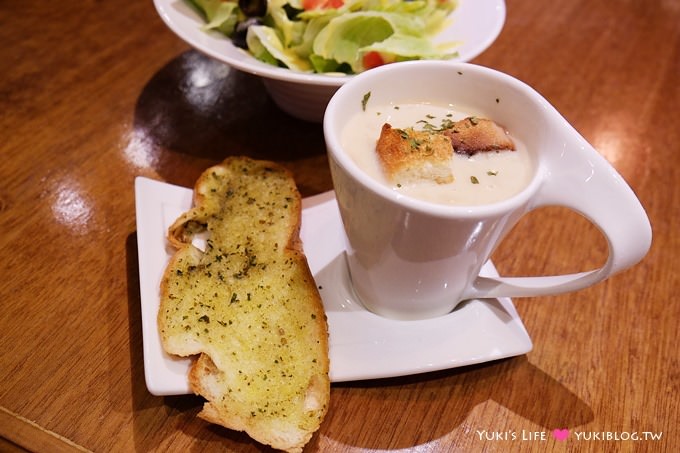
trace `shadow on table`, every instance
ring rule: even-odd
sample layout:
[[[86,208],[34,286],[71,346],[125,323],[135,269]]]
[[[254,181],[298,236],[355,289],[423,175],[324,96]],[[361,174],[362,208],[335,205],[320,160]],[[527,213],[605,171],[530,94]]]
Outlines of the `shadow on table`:
[[[579,426],[593,420],[594,415],[590,407],[576,395],[550,376],[529,362],[526,355],[490,363],[406,377],[334,385],[332,397],[343,399],[344,407],[340,410],[332,405],[327,418],[327,425],[342,424],[341,436],[320,432],[336,442],[368,449],[395,449],[412,447],[434,441],[446,435],[463,424],[475,407],[490,400],[548,431]],[[469,435],[478,440],[477,431],[520,431],[521,427],[506,426],[500,418],[496,425],[469,427]],[[334,420],[336,410],[342,417],[350,413],[361,414],[362,419],[372,421],[369,429],[363,423]],[[375,420],[381,425],[375,427]]]
[[[289,165],[294,173],[303,173],[297,181],[304,196],[330,189],[330,178],[328,174],[322,125],[296,119],[281,111],[269,97],[260,78],[233,69],[194,50],[190,50],[181,54],[158,71],[148,82],[140,94],[134,111],[134,131],[136,143],[144,151],[144,161],[167,182],[192,188],[202,170],[232,155],[244,155],[259,159],[274,160]],[[310,172],[301,171],[306,164],[323,170],[313,181],[307,181]]]

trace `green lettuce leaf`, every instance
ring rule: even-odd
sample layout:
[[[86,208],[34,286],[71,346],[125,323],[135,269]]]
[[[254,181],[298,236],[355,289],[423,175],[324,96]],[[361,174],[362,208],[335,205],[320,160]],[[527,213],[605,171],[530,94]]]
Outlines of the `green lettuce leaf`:
[[[246,39],[249,49],[257,59],[271,64],[270,58],[273,57],[276,61],[280,62],[291,69],[303,72],[309,72],[312,68],[311,63],[306,59],[302,58],[289,48],[284,45],[275,29],[271,27],[262,25],[255,25],[248,28]]]
[[[355,73],[363,70],[359,53],[360,49],[373,43],[383,41],[395,33],[393,25],[383,14],[376,12],[359,12],[357,13],[347,13],[331,20],[319,33],[313,43],[313,52],[318,56],[327,60],[334,60],[340,63],[347,63]]]
[[[225,2],[218,0],[191,0],[195,7],[202,11],[206,18],[207,23],[201,28],[204,30],[216,30],[228,36],[232,34],[238,21],[241,19],[240,15],[240,11],[236,2]]]

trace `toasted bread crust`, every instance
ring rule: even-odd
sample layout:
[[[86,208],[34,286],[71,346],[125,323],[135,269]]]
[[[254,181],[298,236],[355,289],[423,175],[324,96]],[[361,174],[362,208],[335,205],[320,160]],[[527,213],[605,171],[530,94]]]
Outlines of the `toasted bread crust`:
[[[384,124],[376,144],[376,153],[384,174],[391,182],[397,185],[415,183],[422,181],[432,181],[438,184],[446,184],[455,181],[451,165],[453,153],[471,156],[479,152],[507,150],[515,150],[515,144],[503,128],[491,120],[483,118],[469,117],[459,121],[451,122],[443,129],[416,130],[412,128],[400,129],[394,128],[388,123]]]
[[[505,150],[515,150],[515,145],[504,129],[493,121],[485,118],[469,117],[451,124],[452,126],[442,131],[442,134],[448,137],[451,141],[452,146],[455,152],[462,154],[473,155],[479,152],[483,152]]]
[[[299,452],[318,428],[327,411],[330,395],[327,324],[319,293],[306,261],[299,238],[301,199],[291,174],[275,163],[239,157],[229,159],[205,171],[196,183],[193,208],[180,216],[170,228],[168,239],[177,249],[163,275],[158,323],[163,346],[168,353],[184,356],[200,354],[190,370],[189,381],[194,392],[205,397],[207,401],[199,416],[213,423],[245,432],[258,441],[289,452]],[[197,249],[190,241],[199,234],[207,234],[205,250]]]
[[[397,129],[386,123],[382,127],[380,136],[376,145],[376,151],[383,170],[390,180],[396,183],[406,183],[421,179],[429,179],[441,184],[453,182],[453,174],[449,164],[453,151],[450,140],[447,136],[427,131],[417,131],[411,128],[405,129]]]

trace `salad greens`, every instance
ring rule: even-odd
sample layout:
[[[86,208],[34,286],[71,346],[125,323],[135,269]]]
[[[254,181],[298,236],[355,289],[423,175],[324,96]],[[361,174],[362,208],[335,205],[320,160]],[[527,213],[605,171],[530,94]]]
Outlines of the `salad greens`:
[[[256,58],[267,63],[303,72],[355,74],[376,66],[397,61],[421,59],[448,59],[456,56],[455,43],[435,44],[432,39],[447,23],[448,16],[457,6],[458,0],[188,0],[205,16],[204,31],[217,31],[231,38],[235,45],[245,48]],[[253,1],[266,2],[266,14],[256,18],[246,16],[247,4]]]

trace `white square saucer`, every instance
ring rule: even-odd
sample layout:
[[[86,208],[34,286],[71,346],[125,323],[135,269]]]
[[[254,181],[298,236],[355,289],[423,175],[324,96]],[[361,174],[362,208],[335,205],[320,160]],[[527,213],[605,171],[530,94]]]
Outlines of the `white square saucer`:
[[[367,311],[357,299],[352,290],[346,264],[343,230],[334,193],[328,192],[303,200],[302,224],[300,234],[311,271],[320,290],[329,325],[330,378],[332,382],[373,379],[415,374],[480,363],[523,354],[532,350],[532,342],[511,300],[507,298],[465,301],[449,314],[438,318],[415,321],[401,321],[384,318]],[[192,190],[139,176],[135,182],[137,232],[145,377],[148,390],[155,395],[191,394],[187,379],[191,359],[169,356],[161,347],[156,320],[159,303],[159,285],[166,264],[174,252],[166,240],[167,229],[180,214],[192,207]],[[482,269],[482,274],[495,275],[497,271],[489,261]]]

